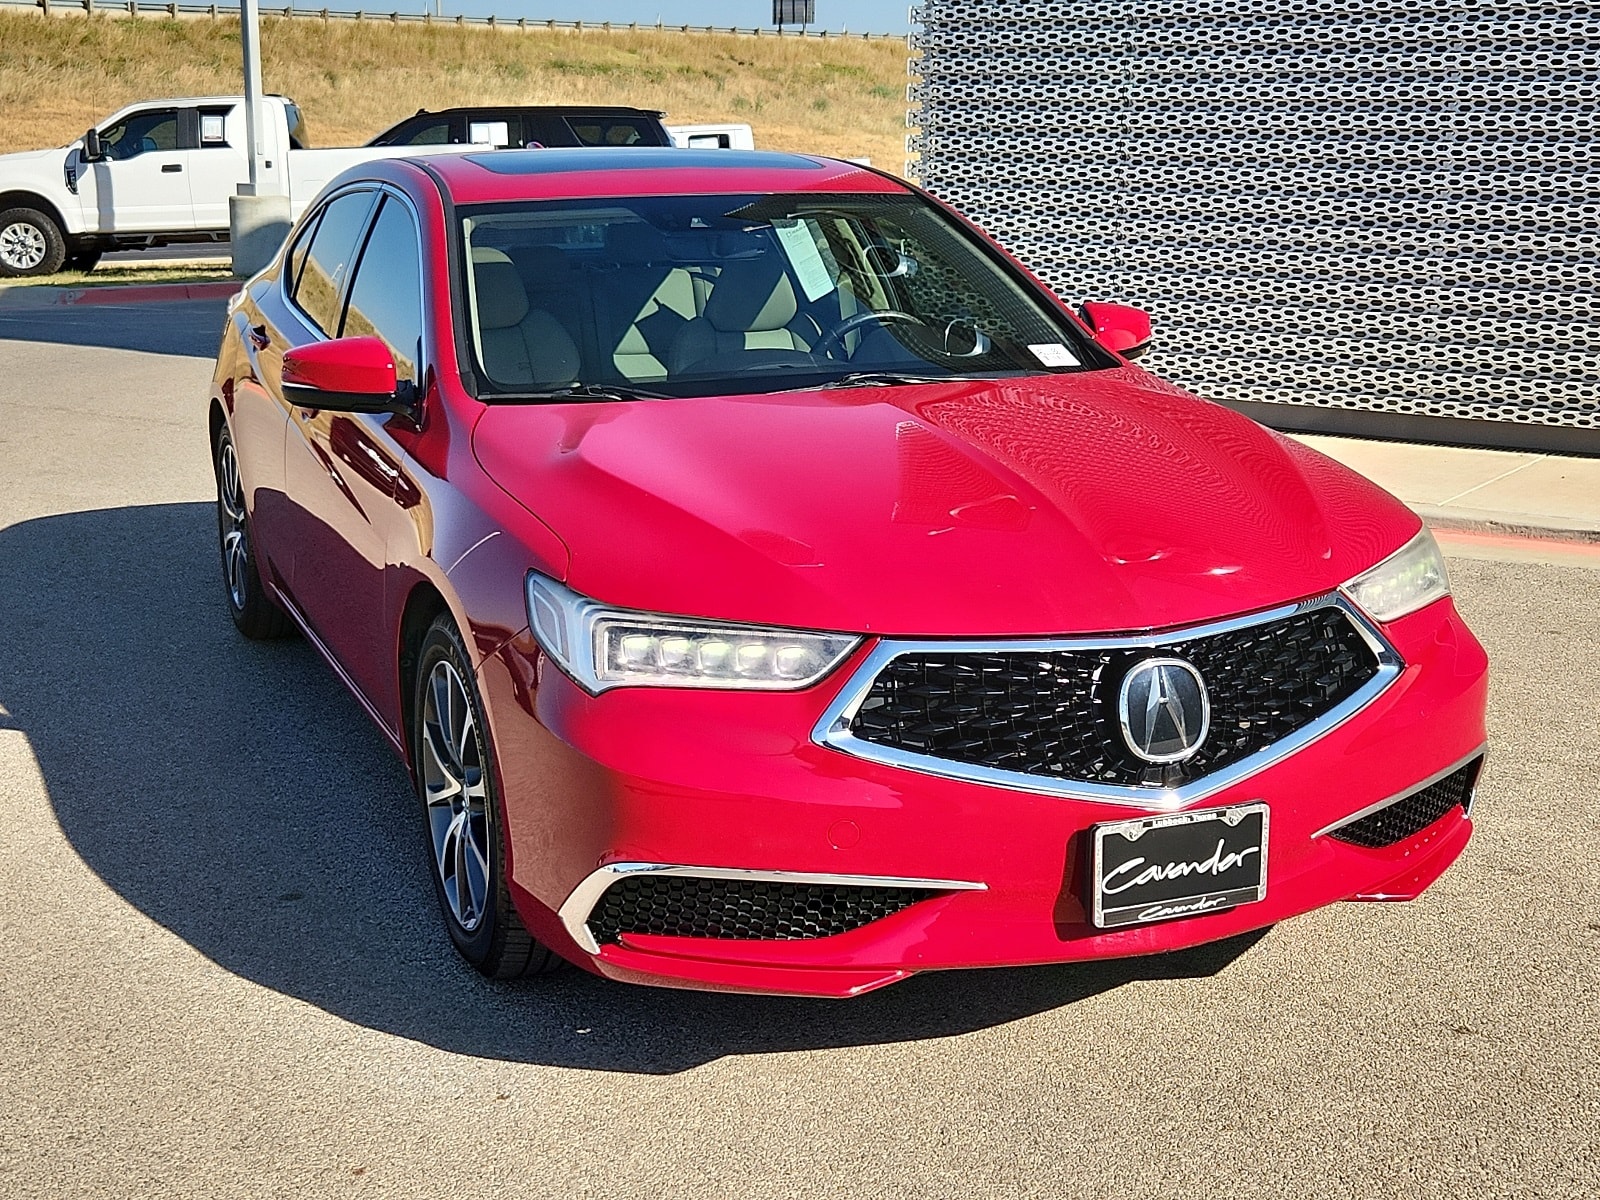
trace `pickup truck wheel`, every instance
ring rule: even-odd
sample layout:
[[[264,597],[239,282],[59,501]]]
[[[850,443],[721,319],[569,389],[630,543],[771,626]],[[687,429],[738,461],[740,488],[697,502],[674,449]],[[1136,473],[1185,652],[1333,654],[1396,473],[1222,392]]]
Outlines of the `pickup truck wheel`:
[[[64,262],[68,269],[85,273],[91,272],[102,258],[103,251],[98,249],[92,249],[70,254]]]
[[[34,209],[18,207],[0,212],[0,276],[12,277],[50,275],[60,270],[66,258],[65,240],[61,230],[51,218]]]

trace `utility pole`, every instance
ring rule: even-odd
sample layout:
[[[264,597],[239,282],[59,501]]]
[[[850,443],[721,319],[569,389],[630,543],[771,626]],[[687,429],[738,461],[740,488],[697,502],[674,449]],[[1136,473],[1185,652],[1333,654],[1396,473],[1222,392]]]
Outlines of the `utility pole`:
[[[261,121],[260,100],[262,89],[259,18],[259,0],[241,0],[241,36],[243,63],[247,150],[249,173],[248,190],[241,189],[240,194],[253,196],[258,194],[262,169]]]
[[[249,276],[270,263],[292,227],[289,198],[279,192],[276,179],[287,177],[287,162],[281,162],[270,178],[263,148],[264,123],[261,109],[262,79],[260,44],[259,0],[242,0],[240,8],[248,182],[238,185],[237,194],[229,198],[231,249],[234,275]],[[280,159],[290,151],[286,143],[275,151]]]

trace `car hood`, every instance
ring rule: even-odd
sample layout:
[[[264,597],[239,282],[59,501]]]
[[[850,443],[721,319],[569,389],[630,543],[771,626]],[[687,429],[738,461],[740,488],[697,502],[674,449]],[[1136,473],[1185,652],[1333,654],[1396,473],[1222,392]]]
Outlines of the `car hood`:
[[[1037,635],[1165,628],[1261,609],[1330,590],[1392,552],[1416,532],[1420,521],[1397,501],[1351,471],[1220,406],[1200,401],[1135,367],[1037,378],[650,402],[489,407],[474,428],[474,449],[488,475],[564,538],[571,555],[568,585],[608,605],[790,626],[905,635]]]
[[[22,167],[54,161],[59,163],[69,148],[57,148],[44,149],[0,154],[0,168],[15,167]]]

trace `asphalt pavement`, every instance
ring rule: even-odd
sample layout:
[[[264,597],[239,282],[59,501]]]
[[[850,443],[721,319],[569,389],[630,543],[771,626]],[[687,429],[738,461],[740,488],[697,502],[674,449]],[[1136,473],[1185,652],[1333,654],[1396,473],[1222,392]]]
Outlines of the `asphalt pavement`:
[[[1458,601],[1492,654],[1491,757],[1467,854],[1422,900],[1404,905],[1339,905],[1235,942],[1176,955],[1085,966],[931,974],[851,1002],[807,1002],[625,988],[576,971],[512,986],[485,983],[457,961],[438,923],[407,780],[357,706],[302,641],[249,645],[234,635],[220,596],[205,428],[206,384],[221,325],[221,303],[0,312],[0,1115],[0,1196],[397,1196],[1590,1198],[1600,1192],[1600,800],[1588,779],[1600,757],[1600,572],[1577,565],[1453,558]]]

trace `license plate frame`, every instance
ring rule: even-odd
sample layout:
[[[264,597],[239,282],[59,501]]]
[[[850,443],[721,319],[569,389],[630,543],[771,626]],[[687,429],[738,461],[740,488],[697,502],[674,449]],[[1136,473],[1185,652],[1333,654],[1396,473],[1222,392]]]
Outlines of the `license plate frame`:
[[[1270,809],[1262,801],[1098,823],[1092,826],[1088,908],[1093,925],[1100,929],[1118,929],[1208,914],[1265,899],[1270,831]],[[1169,857],[1154,861],[1130,849],[1154,835],[1144,848]],[[1198,886],[1208,875],[1221,886],[1208,889]],[[1111,876],[1117,877],[1111,893],[1105,889]],[[1181,881],[1196,880],[1187,890]],[[1145,879],[1155,869],[1156,879]]]

